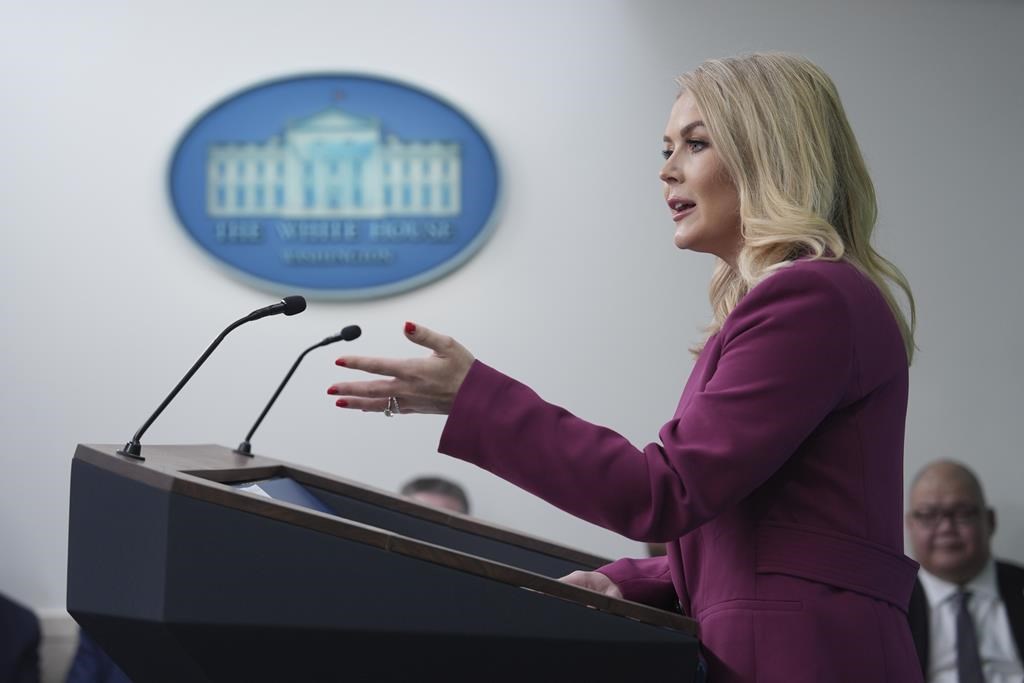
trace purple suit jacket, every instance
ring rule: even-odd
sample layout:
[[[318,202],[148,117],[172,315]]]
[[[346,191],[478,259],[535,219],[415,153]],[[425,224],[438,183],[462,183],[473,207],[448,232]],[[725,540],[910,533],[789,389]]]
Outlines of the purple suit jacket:
[[[531,389],[477,361],[457,396],[438,447],[444,453],[472,462],[576,515],[636,540],[668,542],[668,556],[641,560],[623,559],[599,569],[619,585],[627,599],[670,608],[678,602],[684,613],[697,619],[711,683],[770,682],[917,682],[922,680],[905,614],[918,565],[903,555],[902,506],[903,446],[909,372],[901,336],[889,307],[874,284],[849,263],[802,260],[778,271],[747,293],[700,354],[672,418],[660,429],[660,441],[638,449],[612,430],[588,423],[538,397]]]

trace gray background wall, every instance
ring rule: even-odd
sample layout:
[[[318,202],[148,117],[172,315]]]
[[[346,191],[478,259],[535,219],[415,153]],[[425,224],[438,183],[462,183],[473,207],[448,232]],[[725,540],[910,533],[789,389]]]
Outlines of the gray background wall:
[[[837,82],[879,189],[881,248],[906,271],[918,298],[920,352],[912,371],[906,470],[940,456],[966,459],[976,466],[1002,519],[996,549],[1024,561],[1024,510],[1018,490],[1024,475],[1018,439],[1023,385],[1019,264],[1024,247],[1018,201],[1021,191],[1024,3],[1012,1],[907,1],[773,0],[769,2],[338,2],[64,2],[47,1],[4,4],[0,10],[0,95],[3,99],[0,314],[4,326],[0,418],[0,590],[40,610],[61,610],[64,600],[69,462],[77,442],[124,442],[226,322],[275,298],[230,278],[192,244],[176,223],[164,187],[173,144],[199,112],[229,94],[268,78],[325,70],[364,72],[415,83],[452,101],[475,119],[495,144],[505,177],[501,226],[484,249],[458,272],[412,293],[364,303],[318,303],[298,318],[267,320],[236,332],[147,435],[146,441],[236,444],[298,351],[344,324],[358,323],[365,333],[350,351],[394,356],[415,352],[400,333],[407,318],[457,336],[482,359],[529,383],[545,396],[644,445],[670,415],[691,362],[686,349],[708,317],[709,257],[677,252],[656,176],[664,118],[675,93],[674,76],[709,57],[767,48],[804,53],[825,68]],[[434,453],[442,418],[367,415],[336,410],[323,390],[342,376],[327,351],[309,357],[257,436],[255,450],[392,490],[416,472],[444,473],[467,484],[479,517],[608,556],[641,553],[640,545],[577,521],[480,471]]]

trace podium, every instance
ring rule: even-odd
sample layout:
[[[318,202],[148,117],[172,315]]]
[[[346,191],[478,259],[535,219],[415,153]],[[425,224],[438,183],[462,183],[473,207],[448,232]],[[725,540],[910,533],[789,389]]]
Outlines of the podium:
[[[563,584],[556,578],[577,569],[594,569],[606,560],[453,513],[439,510],[347,480],[261,456],[245,457],[217,445],[144,446],[144,462],[119,456],[115,445],[78,445],[72,465],[67,599],[69,612],[136,683],[379,681],[620,681],[655,675],[689,683],[695,676],[698,646],[695,622],[680,615]]]

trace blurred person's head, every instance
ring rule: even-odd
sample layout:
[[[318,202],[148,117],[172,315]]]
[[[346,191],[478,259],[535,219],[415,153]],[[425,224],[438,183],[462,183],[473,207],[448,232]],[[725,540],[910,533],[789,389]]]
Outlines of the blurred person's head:
[[[916,559],[926,571],[944,580],[959,584],[967,583],[979,574],[991,557],[991,539],[996,527],[995,513],[986,503],[980,481],[965,465],[951,461],[937,461],[924,467],[912,483],[906,521],[912,548]]]
[[[663,556],[667,554],[666,543],[648,542],[646,545],[646,549],[649,557]]]
[[[456,512],[463,514],[468,514],[470,510],[468,498],[462,487],[444,478],[431,476],[429,477],[419,477],[405,484],[400,491],[402,495],[425,505]]]

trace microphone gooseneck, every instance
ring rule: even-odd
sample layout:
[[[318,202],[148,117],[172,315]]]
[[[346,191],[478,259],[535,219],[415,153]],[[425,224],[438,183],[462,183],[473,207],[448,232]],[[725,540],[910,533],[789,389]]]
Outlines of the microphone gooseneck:
[[[233,452],[252,457],[250,440],[257,429],[306,355],[315,349],[340,341],[351,341],[361,336],[361,328],[356,325],[350,325],[342,329],[339,333],[326,338],[304,350],[295,361],[271,398],[243,440]]]
[[[156,410],[137,431],[132,438],[122,449],[117,451],[120,455],[139,460],[145,460],[141,455],[141,437],[179,392],[227,335],[241,325],[267,316],[282,313],[286,315],[292,315],[302,312],[306,307],[306,300],[300,296],[288,296],[276,304],[257,310],[231,324],[213,341],[202,355],[172,390]]]

